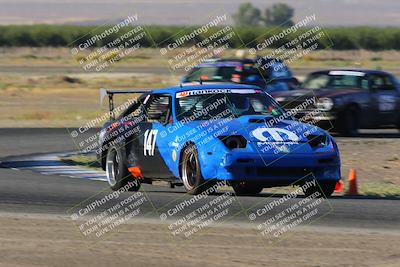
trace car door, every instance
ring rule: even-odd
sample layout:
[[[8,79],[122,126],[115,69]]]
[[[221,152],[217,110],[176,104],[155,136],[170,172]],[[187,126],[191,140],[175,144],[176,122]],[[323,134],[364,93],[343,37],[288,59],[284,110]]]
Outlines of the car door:
[[[376,112],[377,118],[377,126],[381,126],[393,124],[397,122],[397,115],[396,113],[399,109],[400,98],[399,93],[391,76],[386,74],[380,74],[370,74],[369,80],[370,90],[373,100],[373,105]]]
[[[147,178],[160,179],[174,178],[166,163],[165,155],[168,155],[168,143],[166,140],[165,135],[172,113],[172,97],[168,94],[162,94],[154,93],[144,100],[144,120],[139,124],[140,134],[138,137],[138,144],[136,148],[137,152],[136,154],[140,163],[140,166],[143,176]]]

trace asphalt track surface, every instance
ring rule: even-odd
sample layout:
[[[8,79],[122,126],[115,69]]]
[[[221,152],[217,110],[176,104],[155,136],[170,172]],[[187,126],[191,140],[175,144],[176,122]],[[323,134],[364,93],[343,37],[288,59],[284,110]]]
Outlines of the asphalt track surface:
[[[80,179],[73,179],[65,177],[50,175],[43,175],[29,171],[14,170],[0,167],[0,212],[22,213],[59,214],[70,215],[70,209],[80,203],[87,203],[89,198],[96,194],[103,195],[110,193],[105,182]],[[390,231],[400,231],[400,201],[395,199],[381,199],[354,197],[338,197],[329,198],[324,204],[327,209],[323,212],[322,217],[312,223],[315,227],[321,226]],[[0,129],[0,162],[10,156],[76,150],[73,142],[66,129]],[[142,189],[151,204],[143,206],[141,216],[154,218],[174,207],[177,203],[190,198],[180,187],[172,189],[165,186],[143,185]],[[262,194],[256,197],[235,197],[235,204],[231,206],[229,221],[235,222],[249,222],[248,213],[254,211],[275,200],[281,199],[282,195],[275,196],[268,194]],[[302,196],[282,204],[282,208],[287,207],[300,200]],[[223,192],[207,197],[208,201],[221,196]],[[122,194],[126,198],[133,194],[132,192]],[[189,208],[184,212],[188,212],[196,206]]]

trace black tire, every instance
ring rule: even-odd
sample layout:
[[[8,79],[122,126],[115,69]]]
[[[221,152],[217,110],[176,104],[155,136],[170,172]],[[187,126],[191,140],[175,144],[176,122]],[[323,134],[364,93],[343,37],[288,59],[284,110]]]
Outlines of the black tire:
[[[303,190],[304,193],[307,197],[312,195],[317,192],[321,193],[316,197],[319,198],[326,198],[332,195],[334,191],[336,183],[336,182],[332,181],[334,182],[328,181],[330,182],[317,182],[317,185],[314,187],[310,187],[305,190]]]
[[[126,161],[121,149],[116,146],[112,146],[107,150],[106,163],[106,168],[107,180],[112,190],[116,191],[125,186],[130,182],[131,186],[129,187],[129,191],[138,191],[141,185],[140,181],[136,179],[130,174],[126,165]]]
[[[348,136],[358,136],[359,122],[359,117],[358,110],[356,107],[352,106],[352,107],[347,108],[343,113],[341,120],[341,127],[340,131],[343,135]]]
[[[185,147],[182,154],[182,158],[180,164],[180,171],[183,184],[188,193],[194,195],[199,194],[207,188],[204,180],[201,173],[201,169],[197,151],[196,146],[192,144]]]
[[[232,185],[233,188],[237,196],[238,195],[256,195],[260,193],[263,189],[263,187],[255,184],[252,184],[244,182],[239,182],[241,183],[236,183]]]

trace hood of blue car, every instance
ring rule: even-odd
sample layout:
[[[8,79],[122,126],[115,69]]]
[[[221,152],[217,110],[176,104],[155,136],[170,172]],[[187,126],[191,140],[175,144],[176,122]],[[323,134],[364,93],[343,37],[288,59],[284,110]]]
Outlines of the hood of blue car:
[[[185,125],[191,127],[198,129],[203,129],[215,137],[237,135],[241,135],[251,142],[308,142],[307,135],[323,135],[325,134],[321,129],[316,126],[299,122],[294,120],[284,120],[280,121],[272,117],[258,116],[251,115],[253,116],[244,116],[234,119],[223,119],[204,121],[193,121]]]

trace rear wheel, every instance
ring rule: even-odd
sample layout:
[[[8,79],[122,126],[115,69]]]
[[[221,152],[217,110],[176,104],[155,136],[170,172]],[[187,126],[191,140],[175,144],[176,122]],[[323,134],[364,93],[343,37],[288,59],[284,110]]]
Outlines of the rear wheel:
[[[318,198],[326,198],[332,195],[334,191],[336,183],[335,181],[330,181],[328,182],[317,182],[316,186],[309,187],[305,190],[303,190],[303,191],[306,196],[310,196],[314,194],[315,197]],[[318,192],[319,194],[316,193]]]
[[[189,144],[183,151],[182,159],[180,165],[181,179],[182,177],[183,184],[189,194],[194,194],[192,195],[198,194],[202,192],[206,189],[205,182],[202,176],[200,166],[197,150],[195,145]]]
[[[119,148],[115,146],[111,146],[107,152],[106,161],[106,168],[107,180],[112,190],[117,190],[127,185],[129,181],[130,183],[129,191],[138,191],[141,185],[139,180],[134,179],[129,172],[125,162],[124,156]]]
[[[240,183],[233,184],[232,186],[237,196],[238,195],[255,195],[260,193],[263,189],[263,187],[258,185],[244,182],[240,182]]]

